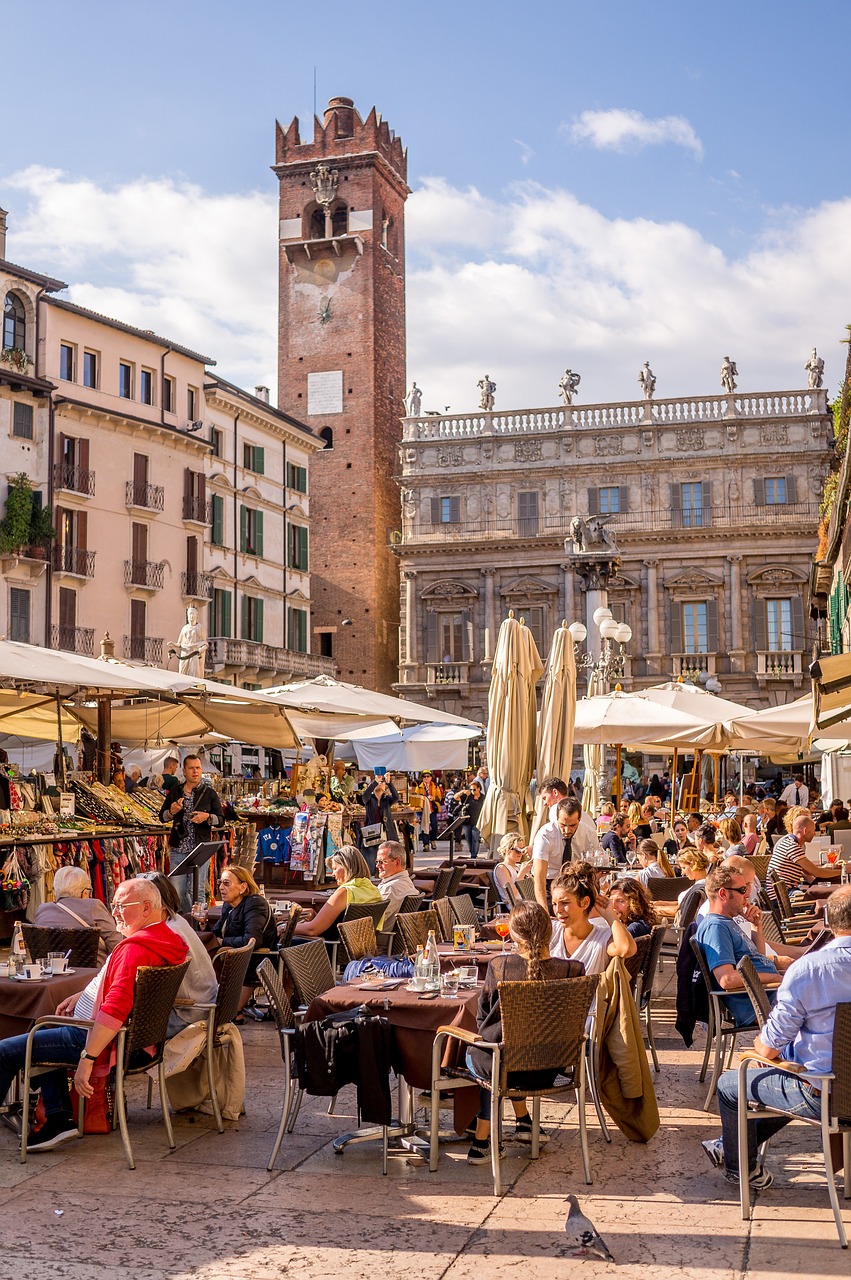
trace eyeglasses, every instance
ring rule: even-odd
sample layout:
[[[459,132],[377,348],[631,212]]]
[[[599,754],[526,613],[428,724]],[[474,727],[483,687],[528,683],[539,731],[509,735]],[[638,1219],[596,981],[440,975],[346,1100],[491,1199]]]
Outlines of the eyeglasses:
[[[736,892],[745,895],[750,893],[750,885],[738,886],[726,885],[728,886],[722,886],[733,892]]]
[[[121,903],[114,903],[111,909],[111,915],[124,914],[127,908],[137,905],[144,905],[144,903],[139,900],[134,900]]]

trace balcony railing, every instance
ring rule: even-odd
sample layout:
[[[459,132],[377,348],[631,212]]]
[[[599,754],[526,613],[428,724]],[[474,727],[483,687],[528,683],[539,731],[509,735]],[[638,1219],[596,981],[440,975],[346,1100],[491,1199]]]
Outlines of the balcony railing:
[[[706,507],[699,510],[644,508],[613,514],[608,527],[618,544],[622,535],[639,535],[651,532],[674,531],[701,536],[713,530],[745,531],[752,527],[767,528],[784,527],[817,530],[819,516],[818,504],[805,502],[762,505],[747,504]],[[560,513],[555,515],[541,515],[536,519],[529,517],[512,517],[442,523],[410,522],[401,531],[391,531],[389,538],[391,545],[484,541],[508,542],[532,538],[562,541],[570,535],[570,516]]]
[[[212,524],[212,502],[201,497],[184,497],[183,504],[183,520],[204,524]]]
[[[161,590],[164,585],[164,576],[165,562],[155,562],[131,560],[124,560],[124,579],[125,585],[155,590]]]
[[[134,507],[154,511],[162,512],[164,508],[164,487],[127,481],[125,485],[125,506]]]
[[[469,664],[465,662],[443,662],[445,663],[427,665],[426,680],[427,685],[452,686],[466,685],[468,681]]]
[[[294,676],[335,675],[336,667],[333,659],[316,655],[302,653],[281,647],[266,645],[260,642],[224,637],[209,638],[207,665],[281,673],[289,673]]]
[[[58,574],[66,574],[91,579],[94,575],[95,552],[69,546],[59,546],[52,549],[52,569]]]
[[[67,491],[91,497],[95,495],[95,472],[75,465],[62,462],[54,464],[54,486],[57,491]]]
[[[716,674],[716,655],[712,653],[678,653],[672,654],[673,674],[674,679],[681,677],[686,680],[694,681],[703,673],[710,677]]]
[[[757,652],[757,677],[765,679],[775,679],[782,680],[798,678],[799,682],[802,675],[802,654],[797,651],[773,651]]]
[[[51,644],[53,648],[85,656],[94,656],[94,628],[84,628],[59,624],[53,624],[51,628]]]
[[[212,578],[209,574],[196,571],[184,571],[181,576],[182,593],[186,598],[211,599],[213,591]]]
[[[123,638],[123,655],[125,659],[150,663],[156,666],[162,666],[164,638],[144,636],[125,636]]]

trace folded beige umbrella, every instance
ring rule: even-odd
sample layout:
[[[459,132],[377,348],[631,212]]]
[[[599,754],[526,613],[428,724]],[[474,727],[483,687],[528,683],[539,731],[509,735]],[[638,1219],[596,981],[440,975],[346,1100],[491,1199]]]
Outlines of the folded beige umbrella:
[[[582,809],[591,816],[595,816],[600,802],[600,786],[604,769],[606,748],[605,744],[595,743],[586,743],[583,747],[583,758],[585,769],[582,797]],[[602,690],[602,681],[596,673],[591,676],[588,687],[588,697],[596,697]]]
[[[522,619],[518,622],[511,612],[500,628],[492,669],[488,703],[487,757],[490,782],[478,825],[485,839],[518,830],[526,839],[528,832],[525,809],[526,798],[535,762],[537,709],[536,685],[544,670],[534,639]]]
[[[573,749],[573,731],[576,701],[576,672],[573,639],[563,623],[555,632],[548,657],[537,731],[536,776],[538,788],[547,776],[556,776],[568,781],[570,774]],[[548,820],[548,808],[540,794],[536,793],[535,807],[531,831],[532,838]]]

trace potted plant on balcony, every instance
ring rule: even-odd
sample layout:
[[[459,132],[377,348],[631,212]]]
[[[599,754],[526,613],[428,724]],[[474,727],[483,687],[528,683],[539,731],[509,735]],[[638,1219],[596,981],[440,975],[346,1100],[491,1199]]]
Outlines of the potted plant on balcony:
[[[15,347],[5,348],[0,353],[1,360],[15,369],[20,373],[25,375],[30,365],[31,361],[27,354],[23,349]]]
[[[53,522],[53,514],[50,508],[42,506],[32,509],[29,533],[29,557],[35,559],[45,559],[51,543],[57,537]]]
[[[29,545],[33,503],[33,493],[31,483],[25,473],[20,473],[10,478],[5,505],[5,512],[0,524],[0,553],[18,555]]]

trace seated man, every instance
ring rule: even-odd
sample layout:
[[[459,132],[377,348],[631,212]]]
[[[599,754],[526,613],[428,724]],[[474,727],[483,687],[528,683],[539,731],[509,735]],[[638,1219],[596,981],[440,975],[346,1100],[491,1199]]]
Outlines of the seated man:
[[[738,871],[749,886],[749,893],[745,902],[733,918],[733,922],[747,939],[753,940],[756,932],[762,929],[762,913],[758,904],[758,895],[756,891],[756,877],[754,865],[748,858],[732,854],[726,856],[718,865],[723,868]],[[783,972],[807,950],[806,946],[795,946],[785,943],[764,943],[764,953],[772,961],[779,972]],[[706,900],[699,909],[697,915],[698,921],[708,915],[711,909],[710,901]]]
[[[835,936],[824,947],[797,960],[785,976],[767,1024],[754,1041],[754,1049],[766,1059],[793,1061],[813,1073],[830,1073],[836,1005],[851,997],[851,886],[843,886],[827,900],[827,922]],[[748,1122],[748,1164],[751,1186],[763,1190],[772,1184],[773,1176],[758,1165],[757,1148],[791,1121],[795,1115],[818,1120],[821,1110],[820,1092],[805,1079],[770,1068],[761,1067],[747,1071],[748,1098],[789,1112],[789,1119],[771,1114]],[[738,1071],[724,1072],[717,1087],[723,1137],[701,1143],[712,1163],[725,1169],[725,1179],[736,1184],[739,1180],[737,1107],[738,1103]]]
[[[33,1044],[32,1064],[63,1062],[76,1067],[74,1087],[85,1099],[93,1096],[92,1075],[107,1075],[111,1064],[112,1042],[132,1011],[137,970],[142,966],[176,965],[186,960],[187,944],[165,924],[163,904],[156,886],[149,881],[135,879],[122,882],[116,891],[112,909],[119,930],[124,936],[104,965],[81,994],[68,997],[56,1010],[57,1014],[93,1020],[91,1028],[68,1026],[45,1028],[36,1033]],[[78,1134],[71,1113],[66,1069],[62,1068],[38,1076],[47,1120],[40,1131],[28,1139],[28,1151],[49,1150]],[[5,1098],[18,1072],[24,1067],[27,1035],[19,1035],[0,1041],[0,1100]]]
[[[737,1026],[753,1025],[755,1016],[749,996],[744,992],[744,983],[735,966],[745,954],[751,958],[763,984],[771,986],[779,982],[778,969],[766,956],[761,913],[757,912],[759,923],[753,918],[754,933],[752,939],[747,938],[734,922],[735,916],[752,912],[748,899],[751,889],[751,880],[735,867],[720,865],[709,870],[705,884],[709,905],[708,914],[701,918],[695,936],[717,984],[725,993],[725,1003]]]
[[[627,863],[627,850],[635,848],[635,838],[632,832],[629,817],[625,814],[614,814],[611,820],[610,829],[604,833],[601,839],[602,848],[620,865]]]
[[[400,905],[405,898],[419,893],[406,868],[406,857],[403,845],[396,841],[384,841],[377,847],[376,864],[379,880],[377,888],[380,895],[388,905],[383,920],[383,929],[387,931],[392,930]]]
[[[768,866],[767,891],[772,901],[776,901],[776,891],[772,876],[776,876],[786,884],[790,891],[815,880],[839,880],[842,870],[841,866],[818,866],[810,860],[806,853],[806,844],[815,838],[815,824],[810,814],[806,813],[795,816],[790,833],[781,837],[774,846]]]

